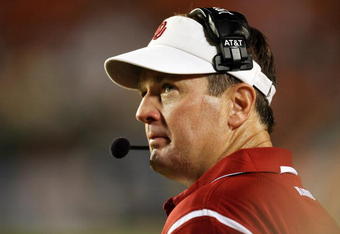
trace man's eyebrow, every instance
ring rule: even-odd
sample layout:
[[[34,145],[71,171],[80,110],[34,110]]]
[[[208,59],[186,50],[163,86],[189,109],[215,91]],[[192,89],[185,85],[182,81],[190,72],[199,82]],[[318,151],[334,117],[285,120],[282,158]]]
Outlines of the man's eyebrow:
[[[145,82],[142,82],[146,80],[151,80],[151,82],[158,83],[160,83],[164,81],[165,80],[169,80],[172,78],[166,75],[156,73],[156,74],[149,78],[147,77],[150,76],[151,76],[151,75],[145,72],[141,72],[140,76],[138,80],[137,87],[140,91],[141,90],[144,88],[143,85]]]

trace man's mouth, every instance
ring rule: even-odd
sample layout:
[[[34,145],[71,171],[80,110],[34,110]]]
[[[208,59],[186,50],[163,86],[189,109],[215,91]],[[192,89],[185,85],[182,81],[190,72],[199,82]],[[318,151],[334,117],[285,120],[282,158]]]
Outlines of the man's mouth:
[[[149,142],[149,146],[154,149],[160,148],[168,144],[170,141],[169,137],[164,134],[150,134],[148,137]]]

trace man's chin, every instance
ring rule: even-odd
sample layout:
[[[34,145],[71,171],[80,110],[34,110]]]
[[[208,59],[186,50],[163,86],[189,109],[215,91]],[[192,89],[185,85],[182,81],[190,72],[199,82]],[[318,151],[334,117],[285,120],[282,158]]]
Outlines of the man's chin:
[[[169,156],[165,154],[164,149],[152,149],[150,157],[150,165],[152,169],[158,173],[163,175],[167,177],[169,177],[171,173],[172,170],[173,172],[173,165],[171,165],[171,160],[169,160]]]
[[[149,141],[150,153],[150,164],[162,164],[162,162],[165,163],[165,161],[169,160],[169,153],[168,153],[170,145],[170,142],[163,138],[158,138],[155,140],[151,140]]]
[[[173,159],[177,156],[175,155],[171,155],[167,152],[166,151],[165,153],[166,149],[154,149],[151,151],[150,160],[150,165],[153,170],[158,173],[168,178],[169,179],[174,180],[180,183],[184,184],[183,181],[186,180],[187,168],[188,165],[184,165],[184,163],[179,160]]]
[[[161,149],[160,149],[155,148],[151,150],[150,159],[149,158],[150,165],[153,170],[158,171],[157,168],[164,167],[165,167],[164,162],[161,162],[165,160],[166,159],[162,158],[162,154]]]

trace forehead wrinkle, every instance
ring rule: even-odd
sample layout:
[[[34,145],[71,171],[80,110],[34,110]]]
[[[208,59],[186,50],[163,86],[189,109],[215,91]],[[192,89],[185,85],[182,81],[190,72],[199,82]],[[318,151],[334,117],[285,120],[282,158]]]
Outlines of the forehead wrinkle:
[[[197,74],[181,75],[165,73],[147,69],[143,69],[140,73],[137,86],[139,90],[140,90],[144,89],[146,84],[148,83],[159,84],[165,81],[179,81],[189,79],[189,80],[193,79],[202,78],[207,76],[207,74]]]

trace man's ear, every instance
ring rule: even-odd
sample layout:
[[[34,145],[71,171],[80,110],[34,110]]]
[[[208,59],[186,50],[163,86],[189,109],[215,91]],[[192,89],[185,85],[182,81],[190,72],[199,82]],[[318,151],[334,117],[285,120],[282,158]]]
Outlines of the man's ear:
[[[249,117],[252,109],[255,104],[256,97],[256,93],[253,87],[252,87],[247,84],[243,83],[239,83],[234,85],[230,88],[230,93],[228,94],[231,101],[231,107],[228,122],[229,126],[233,129],[235,129],[241,126]]]

